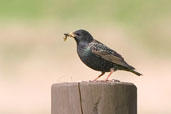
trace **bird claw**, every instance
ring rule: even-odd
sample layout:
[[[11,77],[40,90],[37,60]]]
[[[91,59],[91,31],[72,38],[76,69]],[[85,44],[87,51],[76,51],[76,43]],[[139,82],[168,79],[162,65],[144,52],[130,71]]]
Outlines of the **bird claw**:
[[[113,79],[109,81],[113,82],[120,82],[120,80],[115,79]]]
[[[89,82],[105,82],[105,80],[89,80]]]
[[[104,80],[104,82],[120,82],[120,81],[116,79],[111,79],[113,80]]]
[[[120,82],[120,80],[114,79],[110,80],[89,80],[89,82]]]

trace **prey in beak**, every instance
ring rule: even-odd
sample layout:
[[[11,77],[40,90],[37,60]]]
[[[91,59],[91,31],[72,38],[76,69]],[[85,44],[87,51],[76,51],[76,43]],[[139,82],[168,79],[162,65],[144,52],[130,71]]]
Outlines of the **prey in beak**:
[[[66,41],[68,37],[76,38],[75,37],[77,36],[72,32],[70,33],[64,33],[65,37],[64,36],[64,41]]]

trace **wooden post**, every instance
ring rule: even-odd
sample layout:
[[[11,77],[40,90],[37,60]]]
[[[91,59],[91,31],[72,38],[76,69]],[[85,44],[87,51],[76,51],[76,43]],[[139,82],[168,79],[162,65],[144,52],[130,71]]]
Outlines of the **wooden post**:
[[[119,82],[77,82],[73,83],[57,83],[52,85],[51,96],[52,94],[51,109],[51,114],[137,114],[137,89],[135,85],[131,83]]]

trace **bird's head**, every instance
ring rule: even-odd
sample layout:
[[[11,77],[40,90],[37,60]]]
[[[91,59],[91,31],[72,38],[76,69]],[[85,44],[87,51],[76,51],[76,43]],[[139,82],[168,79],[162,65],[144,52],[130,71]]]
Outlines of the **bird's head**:
[[[74,38],[76,41],[78,45],[81,41],[82,42],[89,43],[93,41],[94,40],[90,33],[88,31],[80,29],[81,30],[74,31],[76,32],[66,33],[64,34],[67,38],[68,36]]]

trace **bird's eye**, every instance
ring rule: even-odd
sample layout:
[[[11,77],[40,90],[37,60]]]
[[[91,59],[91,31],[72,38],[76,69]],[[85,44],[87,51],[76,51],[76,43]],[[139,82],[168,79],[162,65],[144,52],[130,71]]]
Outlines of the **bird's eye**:
[[[78,36],[80,36],[80,34],[78,33],[75,34]]]

